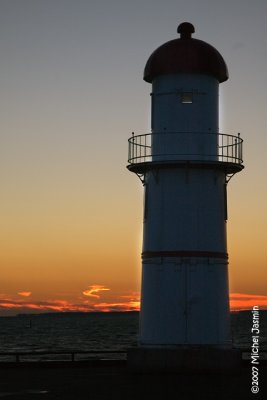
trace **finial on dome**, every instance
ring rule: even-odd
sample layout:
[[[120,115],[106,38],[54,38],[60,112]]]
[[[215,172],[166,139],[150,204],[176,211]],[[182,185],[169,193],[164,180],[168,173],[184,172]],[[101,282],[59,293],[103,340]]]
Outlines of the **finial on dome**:
[[[177,32],[180,33],[180,38],[183,39],[190,39],[192,34],[193,33],[195,32],[195,28],[194,27],[191,23],[187,22],[184,22],[180,24],[177,29]]]

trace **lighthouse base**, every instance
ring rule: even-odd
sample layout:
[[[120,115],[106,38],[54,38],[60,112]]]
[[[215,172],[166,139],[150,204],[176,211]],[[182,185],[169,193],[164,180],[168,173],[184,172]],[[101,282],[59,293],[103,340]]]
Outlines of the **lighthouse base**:
[[[208,346],[192,346],[188,347],[178,346],[164,348],[160,347],[156,348],[142,347],[128,349],[127,356],[127,365],[132,371],[139,372],[155,372],[159,371],[164,372],[184,372],[188,371],[203,372],[220,372],[225,371],[233,372],[239,368],[241,364],[241,351],[234,349],[221,349]]]

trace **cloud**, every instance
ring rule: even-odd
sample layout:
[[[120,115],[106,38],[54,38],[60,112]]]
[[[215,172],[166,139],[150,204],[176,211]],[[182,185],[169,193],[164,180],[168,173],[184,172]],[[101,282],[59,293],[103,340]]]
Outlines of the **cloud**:
[[[76,303],[64,300],[52,300],[31,302],[24,300],[15,300],[9,297],[3,298],[3,296],[0,300],[0,310],[1,314],[27,313],[35,311],[42,313],[43,312],[58,312],[81,311],[94,311],[94,307],[81,303]]]
[[[139,302],[130,301],[122,302],[105,302],[97,304],[88,304],[88,302],[81,303],[77,303],[68,301],[60,300],[54,300],[30,302],[21,300],[17,301],[10,298],[0,299],[0,314],[11,315],[19,313],[27,313],[36,312],[40,313],[45,312],[91,312],[126,311],[139,311]]]
[[[33,293],[31,291],[21,291],[17,293],[19,295],[24,297],[28,297]]]
[[[83,294],[83,295],[91,297],[100,298],[100,297],[97,293],[101,291],[110,291],[110,289],[102,285],[99,285],[95,284],[97,285],[92,285],[87,289],[82,292]]]
[[[117,311],[125,312],[126,311],[139,311],[140,307],[140,302],[133,301],[129,301],[127,302],[105,302],[95,305],[95,310],[98,311],[106,312]]]
[[[247,310],[251,310],[255,304],[256,305],[261,309],[267,309],[267,295],[256,295],[252,294],[236,293],[231,293],[230,296],[230,307],[232,311]]]
[[[97,312],[132,311],[139,311],[140,307],[140,294],[137,292],[132,292],[128,294],[122,295],[109,301],[101,302],[96,302],[99,297],[98,292],[102,290],[111,290],[102,285],[92,285],[85,291],[90,299],[78,298],[71,301],[67,300],[57,299],[42,301],[30,301],[28,296],[22,296],[22,299],[12,297],[4,294],[0,294],[0,315],[14,315],[20,313],[32,313],[55,312]],[[230,306],[232,311],[251,310],[254,305],[259,306],[259,309],[267,309],[267,295],[258,295],[239,293],[230,293]],[[95,304],[91,298],[95,298]]]
[[[84,300],[77,298],[76,301],[61,300],[29,301],[26,297],[19,299],[10,297],[6,295],[0,294],[0,315],[15,315],[19,313],[32,313],[55,312],[97,312],[120,311],[138,311],[140,306],[139,295],[137,299],[135,295],[120,296],[119,301],[115,301],[96,303],[98,302],[92,303],[92,300]],[[90,292],[90,297],[99,299],[99,296],[94,293],[94,290],[111,290],[101,285],[93,285],[87,290]]]

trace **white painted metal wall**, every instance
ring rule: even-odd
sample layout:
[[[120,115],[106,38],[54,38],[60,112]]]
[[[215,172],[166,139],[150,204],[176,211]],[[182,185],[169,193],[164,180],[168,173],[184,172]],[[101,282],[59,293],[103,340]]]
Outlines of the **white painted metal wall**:
[[[226,255],[227,251],[226,236],[225,172],[215,168],[171,168],[161,168],[159,164],[156,169],[145,172],[145,194],[143,256],[140,332],[140,344],[144,346],[156,346],[198,344],[206,344],[227,347],[231,343],[230,334],[228,280],[228,263]],[[213,77],[201,74],[170,74],[154,78],[152,92],[152,151],[154,155],[152,161],[163,162],[174,160],[200,161],[211,160],[210,154],[216,162],[218,135],[218,81]],[[180,148],[175,160],[172,155],[174,149]],[[187,257],[174,254],[182,252],[188,253]],[[181,135],[171,134],[179,131]],[[166,133],[166,137],[157,133]]]
[[[140,343],[144,345],[201,344],[215,344],[221,346],[228,346],[230,342],[229,307],[228,302],[228,264],[227,259],[204,256],[198,257],[148,257],[143,259],[140,329]],[[216,170],[178,168],[180,169],[159,169],[156,173],[151,171],[146,174],[145,188],[146,192],[145,197],[143,244],[143,254],[183,251],[190,252],[227,254],[226,233],[225,176],[223,172]]]
[[[231,345],[230,327],[228,299],[228,287],[227,262],[219,259],[204,260],[199,258],[170,258],[166,257],[148,260],[143,263],[142,278],[142,298],[140,322],[140,345],[147,346],[188,345],[215,345],[219,347],[226,348]]]
[[[147,172],[145,179],[145,199],[143,245],[143,251],[150,250],[166,251],[183,250],[192,250],[205,251],[226,252],[226,223],[225,218],[226,214],[225,193],[225,176],[224,172],[217,170],[201,169],[203,168],[189,169],[185,168],[161,169],[154,171]]]
[[[153,161],[176,159],[183,160],[216,160],[218,138],[216,134],[218,131],[218,90],[219,84],[215,77],[201,74],[171,74],[167,75],[159,76],[153,81],[152,88],[151,101],[152,113],[152,132],[155,133],[152,144],[152,153],[155,154]],[[180,155],[173,158],[172,154],[178,147]],[[165,135],[157,135],[157,133],[165,133]]]

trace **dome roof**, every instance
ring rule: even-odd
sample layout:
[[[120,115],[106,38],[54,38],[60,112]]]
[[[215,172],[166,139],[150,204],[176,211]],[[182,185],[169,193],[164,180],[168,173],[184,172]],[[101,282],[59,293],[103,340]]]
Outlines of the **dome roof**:
[[[180,38],[169,41],[162,45],[153,52],[147,61],[144,72],[144,80],[151,83],[157,76],[161,75],[177,73],[200,73],[214,76],[220,83],[225,81],[229,78],[227,66],[222,56],[214,47],[203,41],[191,38],[191,34],[195,31],[194,26],[188,22],[184,22],[178,26],[177,32],[181,34]]]

